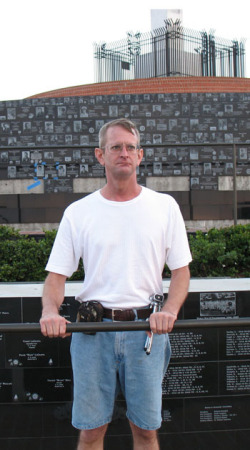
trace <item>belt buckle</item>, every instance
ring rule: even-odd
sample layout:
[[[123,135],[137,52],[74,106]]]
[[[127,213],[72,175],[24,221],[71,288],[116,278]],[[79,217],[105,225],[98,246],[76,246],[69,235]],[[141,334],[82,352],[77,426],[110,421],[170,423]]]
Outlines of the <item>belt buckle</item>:
[[[121,311],[123,310],[119,310],[113,309],[111,311],[111,317],[113,322],[117,322],[115,321],[119,322],[119,321],[115,319],[115,316],[116,312]]]
[[[115,314],[117,314],[121,313],[127,310],[117,309],[112,309],[111,315],[112,321],[116,322],[120,322],[121,321],[126,319],[116,320],[115,318]],[[133,312],[133,317],[129,316],[127,320],[130,321],[134,321],[136,317],[136,314],[134,310],[131,310],[132,314]]]

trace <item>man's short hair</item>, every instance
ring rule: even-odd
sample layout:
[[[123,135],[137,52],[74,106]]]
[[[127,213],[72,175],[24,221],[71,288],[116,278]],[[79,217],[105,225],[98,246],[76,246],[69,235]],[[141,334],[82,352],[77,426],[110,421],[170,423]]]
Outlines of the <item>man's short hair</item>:
[[[99,132],[99,148],[105,148],[106,142],[106,134],[108,129],[112,127],[119,126],[125,129],[137,137],[138,143],[138,148],[140,145],[140,135],[136,125],[131,121],[125,118],[119,118],[121,119],[116,119],[107,123],[103,125]]]

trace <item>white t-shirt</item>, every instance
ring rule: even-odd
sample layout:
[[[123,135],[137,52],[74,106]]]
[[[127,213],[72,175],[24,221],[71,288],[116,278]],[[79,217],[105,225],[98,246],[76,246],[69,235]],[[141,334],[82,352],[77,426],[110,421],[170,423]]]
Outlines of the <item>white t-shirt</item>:
[[[158,193],[143,186],[141,193],[135,198],[129,201],[121,202],[107,200],[97,191],[72,204],[65,210],[47,266],[46,270],[70,277],[77,268],[81,256],[83,261],[85,276],[81,291],[76,297],[77,301],[98,300],[107,308],[129,308],[142,307],[148,305],[150,295],[154,293],[162,293],[162,272],[166,262],[171,271],[186,266],[191,261],[191,257],[184,222],[176,201],[170,195]]]

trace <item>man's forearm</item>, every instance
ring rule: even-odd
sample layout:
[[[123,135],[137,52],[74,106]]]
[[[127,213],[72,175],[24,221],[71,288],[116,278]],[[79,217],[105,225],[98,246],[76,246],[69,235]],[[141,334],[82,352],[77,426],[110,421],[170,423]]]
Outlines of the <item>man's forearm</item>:
[[[45,281],[44,290],[42,301],[43,308],[42,312],[42,316],[40,320],[41,332],[46,336],[52,337],[56,337],[60,336],[63,337],[67,336],[66,329],[66,324],[69,323],[64,317],[59,315],[59,309],[64,299],[65,285],[66,277],[65,276],[53,273],[50,273]]]
[[[44,286],[43,295],[42,300],[43,314],[54,313],[58,313],[60,307],[64,300],[65,289],[65,285],[66,277],[54,273],[50,273],[46,279]]]
[[[189,268],[190,267],[186,266],[179,269],[173,270],[171,276],[171,280],[168,293],[168,297],[166,302],[161,311],[167,311],[177,316],[177,315],[187,296],[189,287],[190,277],[190,273]]]

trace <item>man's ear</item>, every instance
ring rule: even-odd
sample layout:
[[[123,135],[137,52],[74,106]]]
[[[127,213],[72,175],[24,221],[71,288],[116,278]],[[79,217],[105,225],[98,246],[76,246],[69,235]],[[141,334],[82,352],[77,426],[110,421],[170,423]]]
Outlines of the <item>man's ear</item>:
[[[95,156],[99,163],[104,166],[105,164],[103,154],[104,154],[104,150],[103,150],[99,148],[95,148]]]
[[[143,156],[144,153],[142,148],[141,147],[138,151],[138,157],[137,166],[139,166],[142,160]]]

